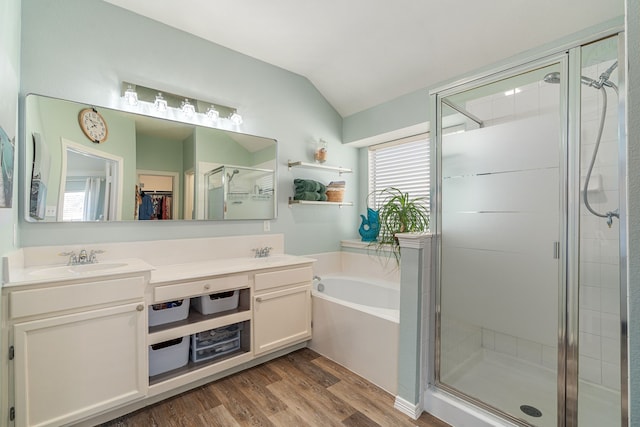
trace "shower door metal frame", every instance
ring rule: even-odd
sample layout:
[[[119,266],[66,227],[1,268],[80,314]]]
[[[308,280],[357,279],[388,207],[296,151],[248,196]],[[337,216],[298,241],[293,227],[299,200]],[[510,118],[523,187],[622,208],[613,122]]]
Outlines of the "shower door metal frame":
[[[585,38],[573,41],[540,54],[537,58],[529,58],[512,67],[505,67],[481,77],[473,77],[457,81],[447,86],[430,91],[431,121],[435,123],[435,137],[431,146],[432,170],[431,182],[435,184],[431,190],[432,207],[431,212],[433,229],[432,272],[431,283],[435,284],[429,310],[433,315],[425,320],[431,332],[426,342],[429,365],[434,369],[427,369],[427,388],[432,385],[456,398],[460,398],[494,415],[498,415],[518,425],[525,425],[520,421],[440,382],[441,264],[441,225],[442,179],[441,169],[442,127],[442,98],[554,63],[559,63],[563,74],[570,77],[560,84],[560,108],[563,119],[560,124],[561,136],[560,192],[561,228],[558,315],[558,427],[578,427],[578,360],[579,272],[580,158],[581,120],[580,102],[581,49],[584,45],[611,37],[618,36],[618,77],[619,95],[618,100],[620,241],[619,245],[621,358],[621,425],[628,426],[628,385],[627,262],[627,214],[626,210],[627,182],[626,94],[626,66],[624,28],[619,26],[602,30]]]
[[[621,344],[620,352],[621,358],[620,362],[621,392],[621,425],[627,426],[629,422],[628,415],[629,402],[628,375],[628,312],[627,301],[628,297],[627,256],[628,221],[627,210],[627,163],[628,143],[626,131],[627,100],[626,95],[627,80],[626,67],[627,66],[625,34],[623,30],[617,33],[618,39],[618,115],[619,191],[619,259],[620,311],[620,322]]]
[[[434,266],[435,290],[435,318],[434,351],[432,355],[435,367],[429,381],[440,389],[465,400],[482,409],[520,426],[530,425],[511,415],[463,393],[440,381],[440,361],[441,351],[440,347],[441,301],[441,274],[442,260],[441,256],[442,204],[442,128],[442,110],[443,98],[506,79],[555,64],[559,65],[562,75],[569,75],[569,57],[566,51],[534,60],[476,79],[465,82],[433,93],[435,97],[436,130],[435,147],[431,157],[436,159],[434,171],[435,175],[432,179],[435,184],[435,199],[432,193],[432,199],[437,201],[437,209],[431,209],[435,216],[432,220],[436,227],[435,232],[437,247]],[[568,185],[568,137],[567,120],[560,120],[559,161],[559,224],[558,237],[560,241],[558,279],[558,383],[557,388],[558,420],[565,419],[565,394],[567,373],[565,372],[567,352],[565,344],[567,323],[565,316],[567,300],[566,286],[562,286],[567,282],[567,237],[570,233],[567,228],[568,196],[566,192]],[[563,117],[568,117],[568,92],[566,78],[560,82],[559,114]]]

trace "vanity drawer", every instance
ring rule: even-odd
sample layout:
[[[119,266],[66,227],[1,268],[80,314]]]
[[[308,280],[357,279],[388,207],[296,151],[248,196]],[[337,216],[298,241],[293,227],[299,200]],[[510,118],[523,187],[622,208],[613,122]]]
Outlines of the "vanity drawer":
[[[249,286],[249,275],[234,275],[232,276],[221,277],[175,284],[158,286],[154,288],[154,302],[160,302],[178,299],[200,295],[213,293],[226,290],[231,290]]]
[[[140,299],[144,298],[145,281],[143,277],[133,277],[69,285],[64,285],[52,287],[11,292],[9,296],[9,312],[12,319],[81,308],[91,306],[135,299]]]
[[[263,273],[257,273],[255,276],[255,290],[258,291],[277,287],[309,282],[312,281],[312,267],[303,267]]]

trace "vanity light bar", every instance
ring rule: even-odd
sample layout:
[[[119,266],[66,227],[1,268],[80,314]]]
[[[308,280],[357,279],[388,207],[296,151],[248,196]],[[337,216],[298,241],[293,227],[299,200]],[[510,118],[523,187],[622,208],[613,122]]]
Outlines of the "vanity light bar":
[[[179,112],[182,117],[188,120],[200,119],[203,123],[217,124],[220,118],[237,127],[243,123],[243,118],[238,112],[236,108],[171,93],[123,81],[122,83],[121,94],[124,104],[128,109],[135,108],[142,109],[146,107],[154,114],[168,114],[168,109],[174,109]]]

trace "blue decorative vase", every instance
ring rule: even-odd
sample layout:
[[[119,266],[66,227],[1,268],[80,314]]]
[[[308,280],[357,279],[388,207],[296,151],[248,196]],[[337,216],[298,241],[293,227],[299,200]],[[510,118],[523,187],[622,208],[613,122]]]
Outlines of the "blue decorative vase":
[[[367,217],[361,214],[362,222],[359,228],[359,233],[361,236],[361,240],[365,242],[372,242],[376,241],[380,229],[379,216],[379,212],[370,208],[367,208]]]

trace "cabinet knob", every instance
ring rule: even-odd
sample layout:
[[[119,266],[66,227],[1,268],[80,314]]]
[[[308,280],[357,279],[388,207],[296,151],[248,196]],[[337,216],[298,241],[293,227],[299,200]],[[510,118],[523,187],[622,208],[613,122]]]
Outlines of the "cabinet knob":
[[[256,300],[257,303],[261,303],[262,302],[262,298],[261,297],[257,297]]]
[[[210,284],[205,284],[204,287],[205,290],[209,290],[210,288]]]
[[[136,310],[139,311],[143,311],[144,309],[144,305],[140,304],[138,306],[137,304]]]

